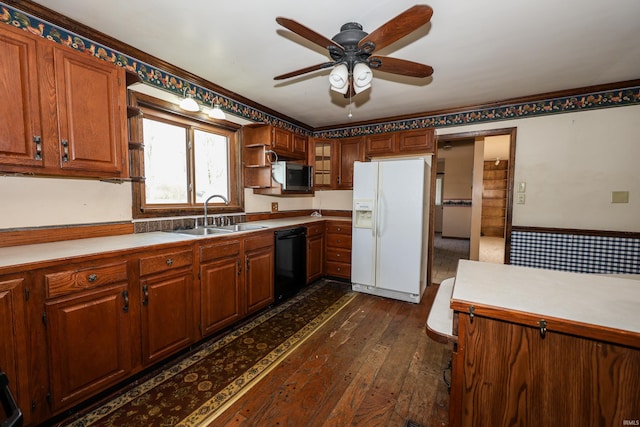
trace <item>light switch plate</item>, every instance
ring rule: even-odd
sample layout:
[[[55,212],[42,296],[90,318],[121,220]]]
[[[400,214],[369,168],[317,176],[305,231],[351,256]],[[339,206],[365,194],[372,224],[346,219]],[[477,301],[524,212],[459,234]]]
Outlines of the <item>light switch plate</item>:
[[[627,191],[612,191],[612,197],[611,202],[614,203],[629,203],[629,192]]]
[[[518,183],[517,192],[520,193],[525,193],[526,189],[526,182],[520,182]]]

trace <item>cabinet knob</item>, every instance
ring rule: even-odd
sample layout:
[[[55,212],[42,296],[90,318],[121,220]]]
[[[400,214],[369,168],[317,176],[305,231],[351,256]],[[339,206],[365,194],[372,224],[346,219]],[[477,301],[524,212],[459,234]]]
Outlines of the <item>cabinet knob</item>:
[[[87,277],[88,282],[95,282],[97,280],[98,276],[95,274],[89,274]]]
[[[173,260],[172,258],[168,258],[166,261],[166,263],[169,267],[170,266],[173,264]]]

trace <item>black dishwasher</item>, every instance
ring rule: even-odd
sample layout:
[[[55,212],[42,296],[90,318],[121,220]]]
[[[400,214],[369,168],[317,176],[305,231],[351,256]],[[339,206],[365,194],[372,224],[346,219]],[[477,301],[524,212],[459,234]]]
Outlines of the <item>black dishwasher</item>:
[[[298,227],[297,228],[275,231],[275,265],[274,294],[275,302],[278,303],[287,299],[294,295],[306,285],[306,227]]]

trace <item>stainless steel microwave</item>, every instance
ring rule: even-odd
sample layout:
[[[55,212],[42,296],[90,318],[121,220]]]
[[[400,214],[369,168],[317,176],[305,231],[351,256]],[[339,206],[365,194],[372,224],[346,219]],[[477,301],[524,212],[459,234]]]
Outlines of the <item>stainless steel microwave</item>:
[[[282,185],[282,189],[286,191],[308,191],[312,190],[313,184],[313,167],[299,163],[284,161],[280,161],[272,163],[272,176],[274,180]]]

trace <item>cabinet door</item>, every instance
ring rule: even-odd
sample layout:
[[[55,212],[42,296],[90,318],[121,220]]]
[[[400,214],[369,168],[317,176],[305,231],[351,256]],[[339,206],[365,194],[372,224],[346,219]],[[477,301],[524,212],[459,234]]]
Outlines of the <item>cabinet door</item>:
[[[149,364],[154,363],[183,348],[195,340],[193,334],[193,314],[192,275],[191,270],[181,273],[169,275],[163,275],[141,281],[142,299],[142,348],[143,364]]]
[[[293,134],[292,145],[294,155],[295,154],[303,157],[303,159],[307,152],[308,138],[304,136],[297,134]]]
[[[124,71],[112,65],[73,51],[64,47],[54,48],[54,55],[59,126],[60,162],[62,170],[91,172],[98,176],[119,176],[126,173],[126,149],[124,151],[126,114],[126,105],[125,96],[126,92]]]
[[[324,256],[324,237],[323,233],[307,237],[307,283],[310,283],[323,276]]]
[[[245,275],[247,294],[247,314],[267,306],[274,302],[274,253],[273,238],[271,234],[268,237],[269,244],[252,250],[250,239],[258,242],[266,238],[247,239],[245,243]]]
[[[433,129],[421,129],[419,130],[403,131],[398,134],[398,147],[397,151],[401,153],[408,152],[415,152],[434,153],[434,133]]]
[[[356,138],[348,138],[340,140],[339,159],[340,163],[338,189],[353,189],[353,165],[355,161],[364,161],[363,139],[361,136]]]
[[[240,319],[242,312],[240,288],[242,269],[242,264],[239,257],[233,257],[210,262],[200,266],[201,288],[201,332],[204,337]]]
[[[335,141],[318,139],[312,142],[312,151],[310,160],[310,164],[314,166],[314,187],[319,188],[330,188],[337,184],[337,175],[335,169],[336,156],[335,149]]]
[[[293,151],[292,148],[292,143],[291,134],[289,131],[279,128],[272,128],[272,148],[277,151],[285,153],[289,153]]]
[[[384,134],[367,136],[365,142],[365,150],[366,156],[384,155],[388,155],[393,154],[397,139],[397,133],[386,133]]]
[[[51,382],[51,405],[55,411],[79,402],[109,386],[114,385],[128,376],[132,370],[131,337],[131,328],[127,282],[71,295],[47,302],[45,306],[49,357],[49,371]]]
[[[5,373],[9,380],[9,389],[16,400],[23,413],[25,424],[29,424],[29,407],[31,406],[29,392],[29,372],[26,363],[30,358],[27,352],[27,339],[26,314],[24,304],[24,279],[19,277],[11,279],[7,278],[0,279],[0,329],[0,367]]]
[[[0,128],[0,170],[20,171],[3,166],[32,167],[43,167],[42,140],[39,105],[36,55],[36,41],[20,30],[2,25],[0,29],[0,87],[2,89],[2,98],[0,98],[0,116],[4,124]]]

